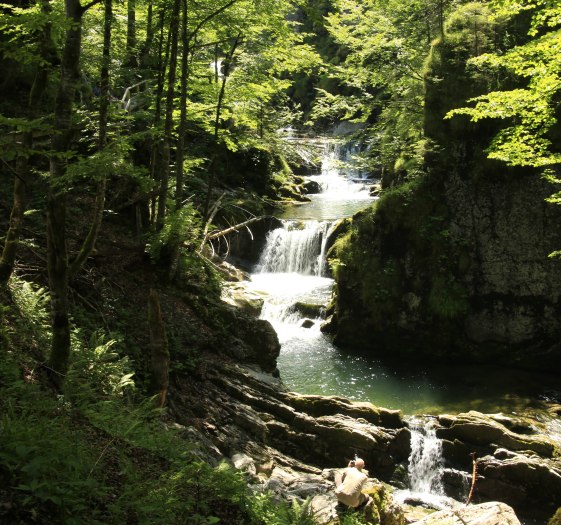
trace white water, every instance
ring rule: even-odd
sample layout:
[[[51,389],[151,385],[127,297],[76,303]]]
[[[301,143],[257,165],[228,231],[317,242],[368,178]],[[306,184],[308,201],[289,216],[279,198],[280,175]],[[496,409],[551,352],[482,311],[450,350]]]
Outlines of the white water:
[[[326,243],[336,220],[351,215],[371,202],[368,181],[354,182],[358,174],[349,168],[344,174],[336,158],[342,153],[333,143],[325,142],[317,145],[322,149],[322,166],[320,174],[307,177],[320,183],[321,193],[311,196],[313,202],[293,207],[303,219],[283,219],[283,228],[278,228],[268,233],[266,245],[253,274],[250,288],[265,295],[265,303],[260,317],[271,322],[277,332],[282,345],[279,367],[282,375],[283,361],[304,358],[323,348],[328,352],[333,348],[330,342],[320,331],[321,318],[311,319],[315,323],[309,328],[302,328],[303,316],[293,308],[297,302],[320,305],[324,305],[329,301],[333,280],[326,276]],[[331,211],[333,207],[338,208],[334,217]]]
[[[411,454],[409,458],[409,466],[408,471],[410,482],[411,491],[418,493],[425,494],[429,493],[437,495],[444,495],[443,487],[441,477],[443,465],[442,452],[442,441],[436,437],[436,428],[434,422],[430,419],[426,422],[418,418],[413,418],[409,421],[411,433]]]
[[[395,366],[391,369],[363,357],[341,353],[320,330],[321,319],[315,319],[312,328],[302,328],[303,316],[293,308],[297,302],[325,305],[329,300],[333,281],[325,275],[325,243],[335,219],[353,214],[371,201],[364,181],[355,176],[346,177],[336,162],[335,150],[326,148],[322,173],[314,176],[323,192],[313,197],[313,203],[293,207],[282,227],[272,232],[249,286],[267,295],[261,317],[270,321],[278,334],[282,347],[278,365],[284,384],[302,393],[333,395],[343,395],[352,399],[369,400],[381,406],[405,409],[407,413],[440,411],[455,405],[454,412],[473,408],[485,411],[487,396],[493,404],[487,411],[503,409],[497,402],[504,403],[507,414],[513,405],[512,396],[503,394],[512,391],[510,383],[500,384],[502,376],[492,371],[492,380],[482,379],[482,367],[476,367],[473,378],[459,385],[450,385],[450,378],[456,377],[457,369],[446,369],[429,377],[423,371],[413,370],[405,362],[402,369]],[[412,437],[408,469],[409,489],[395,492],[396,499],[403,501],[411,500],[438,509],[463,505],[444,495],[442,443],[436,436],[434,418],[419,417],[409,420]],[[561,425],[557,421],[548,423],[547,432],[561,434]],[[525,380],[508,376],[517,385],[526,384]],[[487,390],[493,384],[502,397]],[[468,370],[464,367],[462,371],[465,379]],[[466,391],[466,384],[471,385],[472,391]]]
[[[395,495],[397,500],[402,502],[412,500],[423,502],[433,508],[440,509],[449,508],[454,505],[455,501],[445,495],[444,487],[442,481],[442,476],[444,465],[442,454],[442,441],[436,435],[436,421],[432,418],[413,417],[408,420],[411,433],[411,451],[408,461],[409,490],[397,491]]]
[[[331,222],[307,221],[284,221],[284,227],[273,230],[268,234],[266,245],[258,263],[257,268],[260,273],[295,273],[303,275],[314,275],[321,276],[324,268],[323,262],[325,258],[325,248],[328,232],[331,226]]]

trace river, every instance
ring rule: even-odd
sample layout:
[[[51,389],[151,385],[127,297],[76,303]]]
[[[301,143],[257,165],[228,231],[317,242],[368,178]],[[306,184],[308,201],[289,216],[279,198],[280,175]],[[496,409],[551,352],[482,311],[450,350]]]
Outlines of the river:
[[[325,305],[329,300],[334,281],[328,275],[325,258],[325,241],[331,228],[338,219],[350,216],[375,202],[369,191],[372,183],[350,166],[340,162],[349,153],[332,142],[317,143],[323,157],[321,171],[308,178],[319,183],[322,192],[311,196],[311,203],[290,206],[281,216],[283,227],[270,232],[265,249],[252,275],[251,289],[267,294],[261,318],[269,320],[277,331],[282,347],[278,365],[283,382],[292,390],[307,394],[340,395],[354,400],[369,401],[379,406],[402,410],[405,414],[440,413],[457,413],[474,409],[483,412],[519,413],[530,410],[540,410],[558,385],[558,377],[487,366],[411,366],[408,362],[382,363],[363,353],[360,348],[343,352],[332,344],[329,337],[320,332],[321,319],[315,318],[311,327],[302,327],[305,317],[294,308],[297,303]]]
[[[322,315],[313,315],[310,305],[316,305],[319,310],[329,302],[334,282],[329,275],[326,258],[326,240],[337,221],[376,203],[369,191],[373,183],[344,163],[346,152],[327,140],[316,145],[323,150],[322,170],[308,178],[319,183],[322,192],[311,196],[311,203],[291,206],[280,215],[282,226],[270,232],[259,261],[253,271],[248,288],[266,298],[260,317],[271,322],[279,337],[281,348],[278,365],[282,381],[291,390],[305,394],[336,395],[359,401],[369,401],[378,406],[401,410],[407,417],[411,434],[412,451],[408,463],[409,488],[394,493],[398,502],[413,499],[435,508],[450,508],[459,503],[446,496],[441,479],[444,469],[441,441],[435,436],[433,415],[445,413],[455,414],[475,410],[486,413],[524,414],[539,422],[543,432],[561,443],[561,425],[546,412],[547,403],[558,394],[559,384],[557,375],[540,374],[489,366],[421,366],[400,361],[394,363],[377,360],[359,348],[342,351],[332,344],[330,337],[321,332]],[[544,520],[529,518],[523,521],[524,525],[544,525]],[[465,487],[464,502],[469,488],[469,473],[464,475]]]

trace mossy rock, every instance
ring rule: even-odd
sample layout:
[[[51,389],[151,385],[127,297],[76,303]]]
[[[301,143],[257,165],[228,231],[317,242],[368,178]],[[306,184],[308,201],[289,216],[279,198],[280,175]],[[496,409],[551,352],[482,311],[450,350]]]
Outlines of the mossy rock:
[[[316,319],[321,317],[324,309],[324,305],[320,304],[301,302],[297,302],[292,306],[291,310],[300,314],[304,317],[312,319]]]
[[[550,519],[548,522],[548,525],[561,525],[561,509],[560,507]]]

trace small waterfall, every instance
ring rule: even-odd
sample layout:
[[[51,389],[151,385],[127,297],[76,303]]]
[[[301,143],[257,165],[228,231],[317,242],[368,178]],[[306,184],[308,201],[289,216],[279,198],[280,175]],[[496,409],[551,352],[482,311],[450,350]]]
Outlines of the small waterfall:
[[[304,222],[284,221],[284,228],[278,228],[270,232],[267,237],[266,245],[258,263],[259,273],[296,273],[304,275],[322,275],[324,265],[323,260],[327,235],[331,222],[308,221]]]
[[[413,493],[428,494],[439,496],[444,496],[444,490],[441,478],[443,466],[442,447],[442,441],[436,437],[435,421],[431,419],[424,421],[418,418],[412,418],[410,422],[411,438],[411,453],[409,459],[409,464],[408,471],[410,483],[410,489]]]

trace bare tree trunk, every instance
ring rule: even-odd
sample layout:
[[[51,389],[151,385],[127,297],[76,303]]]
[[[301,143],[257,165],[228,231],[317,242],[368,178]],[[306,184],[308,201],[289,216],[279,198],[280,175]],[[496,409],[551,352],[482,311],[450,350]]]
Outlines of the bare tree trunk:
[[[438,9],[438,10],[439,23],[440,33],[443,40],[445,36],[444,26],[445,12],[444,14],[445,6],[445,0],[439,0]]]
[[[180,0],[174,0],[171,16],[170,29],[170,36],[171,40],[169,58],[168,82],[166,100],[164,131],[164,136],[162,144],[162,153],[160,173],[160,189],[158,197],[158,206],[156,223],[159,230],[163,227],[166,211],[166,207],[170,172],[171,156],[171,147],[173,124],[173,107],[177,64],[179,24]]]
[[[134,68],[138,66],[136,54],[137,39],[136,38],[136,0],[127,0],[127,30],[125,60],[125,65]]]
[[[189,73],[189,41],[187,33],[188,19],[188,5],[187,0],[183,0],[182,5],[182,19],[181,36],[182,46],[181,69],[180,104],[180,120],[176,154],[176,197],[175,201],[176,209],[178,209],[182,206],[183,198],[184,157],[185,139],[187,128],[187,89]]]
[[[158,393],[157,402],[157,406],[161,407],[165,404],[169,383],[169,369],[170,359],[168,343],[165,331],[164,323],[161,311],[159,296],[156,290],[152,288],[149,295],[149,326],[150,332],[151,354],[152,381],[154,390]]]
[[[217,142],[218,140],[218,136],[220,120],[225,93],[227,80],[229,76],[233,57],[237,48],[241,41],[242,35],[240,33],[234,40],[230,49],[224,60],[223,74],[220,92],[219,93],[216,110],[214,126],[214,137]],[[210,203],[213,187],[214,189],[214,170],[210,170],[204,212],[204,221],[208,219]]]
[[[150,0],[148,6],[146,26],[146,37],[144,42],[141,47],[140,58],[140,66],[143,68],[147,68],[149,65],[150,59],[149,59],[154,37],[153,16],[153,4],[152,0]]]
[[[154,121],[153,128],[158,132],[161,119],[161,101],[163,93],[165,76],[169,54],[170,42],[170,34],[168,37],[166,45],[165,56],[163,55],[164,37],[165,9],[165,5],[160,9],[158,27],[159,31],[158,52],[158,67],[157,65],[158,76],[155,102]],[[151,177],[153,181],[159,182],[159,173],[160,155],[159,149],[161,142],[158,134],[153,139],[150,164],[151,170]],[[151,222],[155,223],[156,211],[157,197],[153,197],[151,203]]]

